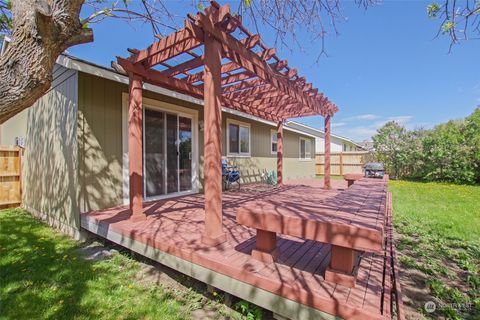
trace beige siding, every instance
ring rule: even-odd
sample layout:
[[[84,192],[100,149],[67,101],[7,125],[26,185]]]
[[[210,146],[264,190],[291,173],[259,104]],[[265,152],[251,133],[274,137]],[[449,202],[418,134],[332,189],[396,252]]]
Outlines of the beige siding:
[[[126,85],[79,72],[79,112],[78,116],[79,166],[79,183],[80,187],[79,202],[81,212],[119,205],[123,203],[123,183],[122,174],[123,170],[122,149],[122,93],[129,91]],[[270,131],[276,127],[224,112],[222,116],[222,154],[226,156],[226,126],[227,118],[249,123],[251,127],[251,157],[245,158],[229,157],[229,161],[239,166],[244,182],[253,182],[260,181],[261,173],[265,170],[276,170],[276,155],[270,154]],[[299,139],[301,135],[285,130],[284,155],[284,170],[286,179],[302,177],[313,177],[315,173],[315,161],[299,161]],[[144,97],[163,101],[192,109],[198,110],[198,120],[203,121],[202,107],[183,101],[150,92],[144,91]],[[200,183],[203,184],[203,132],[199,132],[199,157]],[[312,137],[312,154],[314,154],[314,140]]]
[[[79,72],[79,113],[78,117],[79,125],[78,135],[79,147],[79,199],[80,211],[83,212],[115,206],[123,203],[123,190],[122,129],[122,93],[128,92],[128,86],[120,83]],[[183,101],[150,92],[144,90],[144,97],[163,101],[189,108],[199,109],[199,107]],[[199,136],[199,142],[203,145],[203,138]]]
[[[25,109],[1,125],[0,126],[0,145],[15,145],[15,139],[18,137],[26,138],[27,129],[28,109]]]
[[[73,236],[78,237],[80,225],[77,201],[77,142],[76,138],[77,130],[77,72],[57,66],[54,71],[54,81],[50,90],[27,111],[26,146],[23,161],[22,181],[23,185],[23,205],[34,214],[44,219],[50,224]]]

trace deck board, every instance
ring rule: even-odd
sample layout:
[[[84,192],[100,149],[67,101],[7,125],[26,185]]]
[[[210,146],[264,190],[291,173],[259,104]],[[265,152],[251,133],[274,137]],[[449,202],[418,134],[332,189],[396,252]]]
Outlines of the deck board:
[[[255,245],[255,230],[238,224],[236,220],[236,208],[263,199],[286,196],[291,199],[298,196],[295,202],[284,202],[285,208],[296,209],[300,207],[303,212],[328,209],[328,219],[335,221],[350,213],[359,219],[350,223],[360,226],[368,225],[377,228],[382,228],[380,216],[373,225],[370,212],[376,212],[379,217],[384,203],[380,195],[356,198],[348,196],[340,190],[325,191],[311,185],[286,185],[281,192],[275,191],[258,194],[239,192],[223,193],[224,230],[227,234],[227,243],[211,248],[200,243],[204,225],[203,195],[199,194],[160,201],[145,203],[143,208],[148,217],[143,221],[132,221],[128,214],[128,209],[123,206],[81,214],[87,221],[100,225],[165,252],[217,272],[263,289],[283,297],[341,317],[360,317],[372,319],[383,319],[381,307],[382,299],[384,256],[366,252],[360,263],[356,288],[349,288],[324,281],[324,274],[330,260],[331,246],[320,242],[281,235],[277,239],[281,254],[276,263],[267,264],[251,258],[250,253]],[[332,199],[337,201],[337,207],[331,207]],[[362,217],[363,212],[370,217],[367,220]],[[311,202],[311,196],[314,192],[315,202]],[[308,193],[305,199],[305,188],[309,188]]]

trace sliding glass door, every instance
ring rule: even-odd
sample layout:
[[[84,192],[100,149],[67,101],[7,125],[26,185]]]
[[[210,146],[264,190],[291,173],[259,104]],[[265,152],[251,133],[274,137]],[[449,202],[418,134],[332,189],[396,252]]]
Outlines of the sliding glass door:
[[[144,183],[145,197],[154,197],[188,191],[192,190],[192,118],[166,112],[147,109],[145,110],[144,135]]]

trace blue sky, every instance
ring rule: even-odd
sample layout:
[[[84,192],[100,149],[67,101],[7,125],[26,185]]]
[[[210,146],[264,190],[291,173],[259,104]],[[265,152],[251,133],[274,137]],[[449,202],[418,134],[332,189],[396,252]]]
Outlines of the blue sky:
[[[340,107],[340,111],[333,117],[332,132],[358,141],[369,139],[387,120],[396,120],[410,129],[421,127],[428,128],[442,122],[467,116],[480,104],[480,41],[470,41],[457,46],[448,54],[449,38],[434,39],[438,25],[426,16],[427,1],[387,1],[382,4],[365,10],[357,8],[353,2],[345,2],[343,13],[347,19],[338,26],[339,36],[331,32],[326,39],[328,58],[324,56],[316,63],[321,44],[317,41],[312,41],[305,32],[298,31],[303,47],[277,48],[278,57],[289,60],[289,65],[295,68]],[[95,42],[68,49],[70,54],[107,66],[118,56],[128,56],[126,48],[145,48],[153,41],[150,26],[140,24],[130,25],[122,21],[108,19],[91,26],[94,30]],[[181,22],[188,12],[195,12],[191,1],[181,3],[167,0],[167,4],[178,17]],[[318,117],[296,119],[312,127],[323,128],[323,119]],[[260,27],[261,34],[267,44],[272,45],[271,30]],[[232,8],[239,4],[234,2]]]

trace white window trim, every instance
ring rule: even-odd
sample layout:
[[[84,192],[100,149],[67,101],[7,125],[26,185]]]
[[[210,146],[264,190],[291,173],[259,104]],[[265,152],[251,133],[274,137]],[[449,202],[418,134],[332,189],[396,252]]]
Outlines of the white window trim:
[[[299,140],[299,161],[311,161],[312,159],[312,143],[311,139],[303,138],[305,137],[300,137]],[[301,142],[302,140],[306,142],[310,143],[310,157],[308,158],[301,158]]]
[[[277,130],[269,130],[271,131],[270,136],[270,150],[272,155],[277,155],[278,147],[278,139],[277,137],[277,142],[274,142],[273,139],[273,134],[277,135]],[[273,143],[276,143],[277,145],[277,151],[272,151],[272,147]]]
[[[251,157],[251,135],[252,137],[251,125],[248,123],[228,118],[227,117],[226,126],[226,140],[227,156],[232,157]],[[229,138],[229,125],[232,124],[248,128],[249,130],[249,141],[248,148],[249,152],[248,153],[244,153],[240,152],[240,144],[239,147],[239,153],[231,153],[229,147],[230,147]],[[240,137],[239,139],[239,145],[240,143]]]

